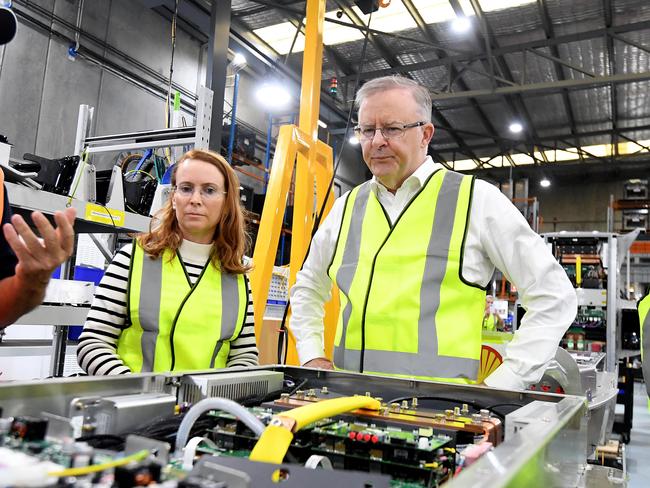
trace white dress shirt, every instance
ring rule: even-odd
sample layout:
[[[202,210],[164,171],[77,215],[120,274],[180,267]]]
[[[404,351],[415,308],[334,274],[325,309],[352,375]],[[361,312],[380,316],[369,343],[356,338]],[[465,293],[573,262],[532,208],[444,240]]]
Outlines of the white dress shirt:
[[[486,287],[492,278],[495,266],[516,286],[522,305],[526,311],[519,328],[507,346],[503,364],[484,381],[489,386],[510,389],[524,389],[541,378],[548,362],[553,358],[562,337],[574,319],[577,311],[576,295],[568,278],[540,236],[534,232],[517,208],[494,186],[477,178],[474,187],[468,231],[464,251],[462,274],[467,281]],[[318,357],[324,357],[323,305],[330,297],[332,283],[327,273],[335,248],[345,204],[345,195],[336,200],[331,211],[314,237],[309,255],[291,291],[292,314],[290,327],[296,339],[301,364]],[[434,171],[443,168],[429,157],[393,194],[373,177],[371,185],[379,201],[393,222]]]

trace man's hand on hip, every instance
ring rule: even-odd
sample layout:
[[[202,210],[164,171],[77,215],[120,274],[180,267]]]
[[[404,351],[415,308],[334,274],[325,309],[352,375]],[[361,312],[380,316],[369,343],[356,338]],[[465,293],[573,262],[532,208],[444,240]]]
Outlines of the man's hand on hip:
[[[305,367],[316,368],[321,369],[332,370],[334,369],[333,364],[330,360],[320,357],[322,358],[316,358],[309,361],[302,365]]]

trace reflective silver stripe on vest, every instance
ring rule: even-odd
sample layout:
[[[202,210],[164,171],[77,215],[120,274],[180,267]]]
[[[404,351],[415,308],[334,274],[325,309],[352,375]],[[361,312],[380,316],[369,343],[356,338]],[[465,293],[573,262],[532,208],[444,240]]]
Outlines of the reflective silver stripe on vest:
[[[643,329],[642,335],[643,341],[641,344],[641,349],[643,352],[643,356],[641,360],[641,364],[643,373],[643,377],[645,380],[645,387],[649,397],[650,397],[650,310],[649,309],[641,326]],[[646,298],[646,300],[650,300],[650,298]]]
[[[141,338],[141,348],[143,360],[142,365],[142,372],[152,372],[153,370],[155,352],[157,339],[159,331],[159,321],[162,281],[162,257],[153,260],[140,249],[135,249],[136,244],[134,244],[134,253],[139,252],[144,254],[142,258],[142,270],[140,291],[139,312],[140,324],[151,324],[151,330],[146,330],[143,326],[143,332]],[[146,287],[144,283],[145,277],[147,282]]]
[[[449,245],[453,229],[460,186],[464,175],[451,172],[446,172],[438,195],[435,214],[426,259],[420,298],[420,317],[418,323],[418,354],[365,349],[363,369],[367,371],[428,377],[477,379],[479,360],[438,355],[438,345],[436,331],[435,316],[440,304],[440,289],[447,266]],[[345,350],[345,362],[338,362],[335,350],[335,363],[346,369],[357,369],[361,359],[361,351]],[[354,215],[352,220],[363,220],[364,214]],[[448,251],[444,256],[440,256],[442,250]],[[344,349],[344,341],[337,349]],[[353,231],[351,223],[350,236]]]
[[[360,187],[354,202],[349,229],[340,267],[337,273],[336,281],[338,286],[342,293],[348,295],[356,271],[356,267],[350,266],[342,266],[346,263],[358,262],[360,251],[362,224],[371,190],[370,182],[367,182]],[[342,313],[342,325],[343,329],[339,347],[334,347],[334,363],[340,365],[348,364],[345,357],[346,353],[345,347],[346,333],[352,309],[351,301],[348,301]],[[360,356],[357,358],[355,368],[361,369]],[[347,369],[354,369],[351,366]]]
[[[235,332],[237,325],[237,321],[239,314],[239,290],[238,286],[239,282],[238,275],[230,274],[222,270],[221,273],[221,302],[222,306],[221,317],[221,337],[230,339]],[[223,339],[217,342],[213,352],[210,367],[213,368],[217,357],[223,345]]]

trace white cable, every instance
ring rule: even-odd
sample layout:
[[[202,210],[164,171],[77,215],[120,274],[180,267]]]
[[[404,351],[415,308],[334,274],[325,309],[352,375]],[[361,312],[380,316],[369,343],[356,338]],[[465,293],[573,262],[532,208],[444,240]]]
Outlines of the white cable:
[[[210,410],[221,410],[236,417],[255,433],[258,438],[266,428],[263,423],[243,406],[229,399],[223,398],[208,398],[200,401],[191,407],[183,419],[178,430],[176,440],[176,453],[179,458],[188,439],[192,427],[200,415]]]
[[[332,464],[329,458],[325,456],[317,455],[311,455],[305,463],[304,467],[311,469],[316,469],[320,467],[327,470],[333,470]]]
[[[218,447],[214,442],[209,439],[205,437],[201,437],[197,436],[190,439],[186,446],[184,447],[183,462],[183,469],[188,471],[192,469],[194,459],[196,455],[196,451],[198,447],[201,443],[205,443],[209,447],[216,450]]]

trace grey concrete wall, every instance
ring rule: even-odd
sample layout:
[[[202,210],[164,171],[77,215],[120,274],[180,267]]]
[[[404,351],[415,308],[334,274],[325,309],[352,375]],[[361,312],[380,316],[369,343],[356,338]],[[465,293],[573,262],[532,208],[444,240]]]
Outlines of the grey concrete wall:
[[[103,134],[165,127],[164,102],[152,95],[82,59],[70,60],[67,55],[68,44],[39,32],[21,22],[15,39],[5,47],[0,68],[0,130],[14,145],[12,155],[19,158],[27,151],[47,157],[59,157],[73,152],[79,104],[87,104],[95,107],[95,134]],[[171,53],[170,26],[167,20],[136,2],[124,0],[85,0],[82,29],[114,46],[164,76],[168,76]],[[200,43],[179,29],[176,40],[174,81],[191,91],[196,93],[200,60]],[[65,20],[75,23],[77,2],[73,0],[38,1],[37,3]],[[56,29],[71,37],[72,33],[55,24]],[[125,63],[113,56],[113,60],[121,64]]]
[[[50,43],[48,37],[20,24],[15,38],[11,43],[2,47],[2,62],[0,69],[0,133],[4,134],[14,146],[12,153],[13,156],[35,151],[40,114],[46,64]],[[38,2],[49,9],[53,7],[54,1]]]
[[[79,104],[87,104],[96,108],[93,133],[98,135],[161,128],[165,126],[165,105],[163,100],[83,59],[70,60],[67,55],[68,43],[42,32],[20,21],[17,36],[11,43],[0,48],[0,132],[13,143],[12,156],[20,158],[27,152],[51,158],[73,154]],[[128,0],[85,0],[81,28],[163,76],[168,77],[171,53],[170,22],[141,3]],[[204,83],[207,57],[206,45],[178,28],[174,59],[174,82],[193,93]],[[245,70],[241,74],[238,101],[237,119],[257,128],[265,135],[267,130],[267,115],[254,98],[258,80]],[[339,171],[343,192],[350,188],[348,182],[357,183],[365,179],[365,167],[354,150],[347,150]],[[78,0],[40,0],[33,2],[74,25],[76,20]],[[123,59],[82,38],[80,42],[118,65],[134,69]],[[93,161],[99,169],[110,168],[118,154],[95,157]],[[257,193],[263,193],[263,182],[240,173],[242,183],[255,189]],[[229,76],[224,102],[224,113],[229,112],[233,94],[233,78]],[[62,25],[55,23],[53,27],[69,37],[75,36]],[[260,137],[261,143],[255,155],[264,160],[264,138]],[[30,15],[49,25],[51,20],[27,10]],[[263,173],[249,167],[249,172],[261,177]],[[188,125],[193,125],[192,116],[185,114]],[[300,93],[295,92],[295,112]],[[278,135],[276,126],[272,136]]]
[[[623,181],[615,181],[595,183],[586,183],[578,185],[563,185],[555,180],[550,188],[533,187],[529,189],[530,196],[536,196],[540,203],[540,214],[543,218],[543,223],[540,232],[552,232],[564,230],[571,231],[607,231],[607,210],[611,193],[616,200],[622,198],[623,190]],[[616,231],[620,230],[621,224],[621,212],[615,212],[614,227]]]

